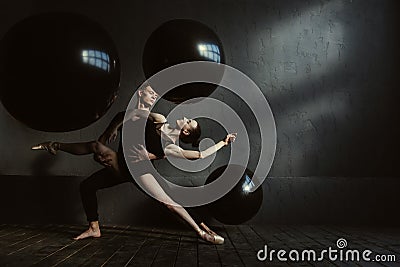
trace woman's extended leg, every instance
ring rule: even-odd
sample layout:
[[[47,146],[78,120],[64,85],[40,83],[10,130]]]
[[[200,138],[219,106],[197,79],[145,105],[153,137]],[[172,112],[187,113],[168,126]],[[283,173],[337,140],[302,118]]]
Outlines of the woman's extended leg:
[[[58,150],[59,150],[75,155],[83,155],[95,153],[96,145],[99,141],[94,141],[75,143],[67,143],[57,142],[47,141],[49,142],[44,142],[32,147],[33,150],[45,150],[54,155],[56,154]]]
[[[71,154],[78,155],[84,155],[94,153],[94,149],[93,144],[94,146],[95,141],[76,143],[66,143],[47,141],[49,142],[44,142],[39,144],[32,147],[32,150],[45,150],[49,152],[51,154],[56,155],[58,150],[60,150]]]
[[[45,150],[54,155],[56,155],[57,151],[62,151],[70,154],[77,155],[81,155],[94,154],[94,159],[101,164],[106,167],[110,167],[119,173],[119,171],[116,152],[107,146],[103,144],[98,141],[91,141],[89,142],[72,143],[52,142],[44,142],[32,147],[33,150]]]
[[[152,174],[144,174],[138,178],[144,188],[155,197],[159,201],[166,205],[171,211],[176,213],[183,219],[199,234],[201,238],[207,241],[211,242],[215,244],[222,244],[225,240],[220,236],[213,233],[209,232],[205,229],[207,232],[203,231],[186,210],[182,206],[178,204],[169,197],[162,188]]]

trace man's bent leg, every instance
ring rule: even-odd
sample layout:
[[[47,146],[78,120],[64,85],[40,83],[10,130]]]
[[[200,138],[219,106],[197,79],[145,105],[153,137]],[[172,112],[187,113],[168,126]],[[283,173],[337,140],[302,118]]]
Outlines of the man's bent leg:
[[[89,237],[100,237],[101,235],[98,220],[98,213],[97,190],[107,188],[129,181],[129,180],[122,176],[118,175],[112,170],[108,168],[104,168],[99,170],[80,183],[80,190],[82,202],[89,224],[89,229],[80,235],[75,238],[75,240],[82,239]]]

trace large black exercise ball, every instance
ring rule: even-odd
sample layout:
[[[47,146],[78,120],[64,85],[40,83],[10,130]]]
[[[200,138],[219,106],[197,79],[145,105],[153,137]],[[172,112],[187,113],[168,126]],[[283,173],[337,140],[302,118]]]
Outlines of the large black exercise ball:
[[[230,169],[229,174],[232,175],[243,173],[238,183],[225,195],[221,198],[207,205],[213,217],[219,221],[226,224],[240,224],[249,220],[256,215],[262,204],[263,196],[262,187],[257,188],[254,192],[250,192],[254,185],[252,181],[254,174],[246,168],[238,165],[230,165]],[[214,181],[223,174],[223,173],[227,167],[226,165],[218,168],[210,174],[206,181],[206,185]]]
[[[0,73],[1,101],[10,114],[15,118],[31,128],[44,131],[61,132],[80,129],[89,125],[101,117],[112,104],[117,95],[120,81],[120,63],[116,49],[112,39],[102,26],[96,22],[84,16],[70,13],[45,13],[26,18],[15,25],[7,32],[1,41],[0,48]]]
[[[195,61],[210,61],[218,63],[225,63],[225,57],[222,44],[216,33],[207,26],[200,22],[188,19],[176,19],[165,22],[152,33],[145,44],[142,61],[144,71],[146,78],[148,78],[160,71],[164,69],[180,63]],[[168,92],[163,98],[176,103],[180,103],[195,97],[207,97],[215,90],[217,86],[209,83],[194,83],[180,86]],[[222,78],[223,72],[218,75]]]

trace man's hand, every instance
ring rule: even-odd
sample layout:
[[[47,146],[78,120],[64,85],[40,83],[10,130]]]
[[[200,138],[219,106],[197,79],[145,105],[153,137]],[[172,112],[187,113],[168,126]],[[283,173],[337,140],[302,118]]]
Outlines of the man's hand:
[[[150,113],[148,109],[135,109],[130,111],[129,112],[127,118],[128,119],[135,121],[141,118],[145,118],[146,119],[149,117]]]
[[[100,153],[95,153],[93,156],[94,160],[99,163],[105,167],[111,167],[112,157],[108,154],[105,155]]]

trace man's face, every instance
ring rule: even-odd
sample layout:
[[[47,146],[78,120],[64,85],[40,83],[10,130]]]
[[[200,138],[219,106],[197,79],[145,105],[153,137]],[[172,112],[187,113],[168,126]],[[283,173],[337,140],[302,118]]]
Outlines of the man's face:
[[[152,86],[146,86],[144,90],[140,91],[139,94],[141,102],[147,106],[152,106],[156,100],[158,96],[158,94],[150,87]]]

